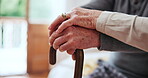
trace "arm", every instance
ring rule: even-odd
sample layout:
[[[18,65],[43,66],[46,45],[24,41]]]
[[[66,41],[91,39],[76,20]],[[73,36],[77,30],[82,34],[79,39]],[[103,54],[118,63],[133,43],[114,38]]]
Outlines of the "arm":
[[[55,28],[59,28],[55,31],[58,33],[62,32],[62,31],[70,26],[73,26],[74,25],[86,28],[92,29],[96,29],[96,24],[97,20],[101,13],[101,11],[97,10],[91,10],[79,8],[74,9],[71,13],[66,14],[67,20],[60,15],[49,27],[50,33],[51,35],[53,30],[54,31]],[[97,4],[99,5],[101,5],[99,6],[103,8],[101,8],[97,7],[90,4],[85,5],[87,6],[82,6],[84,7],[92,9],[96,9],[95,8],[103,10],[111,10],[114,8],[110,8],[114,6],[110,5],[109,6],[109,2],[112,0],[108,1],[110,0],[94,0],[97,2],[96,3],[99,2],[101,2]],[[110,37],[111,38],[107,38],[109,39],[105,41],[109,41],[108,42],[102,41],[106,39],[104,38],[107,37],[108,37],[111,35],[107,36],[102,34],[104,37],[101,36],[101,44],[106,44],[110,41],[110,42],[119,41],[114,39],[116,37],[112,38]],[[122,48],[122,51],[129,50],[129,52],[131,48],[132,48],[134,47],[128,46],[124,48]],[[113,44],[114,45],[122,45],[122,42],[117,43]],[[104,15],[100,20],[105,20],[105,17],[108,17]],[[115,48],[114,50],[119,51],[119,48]],[[107,46],[109,45],[104,45],[106,46],[101,46],[102,48]],[[108,3],[109,7],[105,7]],[[137,50],[135,47],[133,50],[137,51]],[[112,48],[111,48],[107,50],[112,50]],[[106,5],[105,3],[101,3],[102,2],[106,2]],[[92,2],[94,3],[96,2],[94,2]],[[98,30],[98,27],[97,28]],[[111,41],[112,40],[114,41]],[[128,50],[127,49],[128,47]]]
[[[133,47],[118,40],[114,38],[107,35],[101,33],[100,38],[101,41],[100,42],[101,45],[100,46],[102,47],[98,48],[102,50],[117,51],[129,51],[127,52],[131,51],[129,52],[142,51],[140,49]],[[93,9],[101,10],[106,11],[113,11],[115,1],[113,0],[91,0],[91,2],[85,5],[81,6],[82,8]],[[107,5],[109,6],[106,6]]]
[[[148,18],[144,17],[141,17],[130,15],[120,13],[104,12],[99,16],[99,17],[97,21],[96,29],[101,32],[110,36],[122,42],[132,46],[134,46],[130,48],[132,48],[135,47],[144,51],[148,52],[148,41],[147,43],[148,37],[148,30],[147,32],[148,26],[148,22],[147,24]]]

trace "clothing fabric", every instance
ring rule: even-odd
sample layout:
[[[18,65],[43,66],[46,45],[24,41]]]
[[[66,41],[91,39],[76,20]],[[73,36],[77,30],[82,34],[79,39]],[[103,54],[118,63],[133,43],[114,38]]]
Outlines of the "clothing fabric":
[[[146,17],[139,17],[135,15],[131,15],[120,13],[112,12],[108,12],[104,11],[106,12],[102,12],[97,21],[96,29],[98,30],[98,31],[113,37],[125,43],[138,48],[147,52],[148,52],[148,46],[147,48],[148,44],[148,18]]]
[[[113,55],[111,55],[109,60],[108,63],[115,67],[119,72],[121,72],[129,78],[148,78],[148,68],[147,70],[148,62],[148,53],[140,48],[136,46],[130,45],[132,44],[126,44],[128,43],[121,41],[123,40],[116,39],[116,38],[112,36],[108,36],[108,34],[102,33],[101,34],[101,47],[98,49],[103,50],[107,50],[115,52]],[[135,18],[137,18],[137,16],[148,17],[148,0],[92,0],[91,2],[81,7],[84,7],[82,8],[93,9],[105,11],[117,12],[124,13],[132,15],[137,15],[132,17]],[[144,26],[142,25],[137,26],[141,28]],[[116,33],[110,32],[112,34],[118,34],[120,33]],[[144,39],[142,40],[147,40],[148,39]],[[146,41],[144,44],[147,43]],[[140,43],[141,41],[141,40],[139,41]],[[139,32],[134,32],[137,33]],[[145,30],[147,30],[146,28]]]
[[[95,71],[86,78],[128,78],[126,76],[119,72],[112,66],[106,62],[100,59],[98,61],[98,67],[94,70]]]

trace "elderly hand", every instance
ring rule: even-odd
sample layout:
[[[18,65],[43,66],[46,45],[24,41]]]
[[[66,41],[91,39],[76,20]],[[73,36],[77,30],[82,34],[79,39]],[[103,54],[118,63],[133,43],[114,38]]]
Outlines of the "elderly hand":
[[[83,28],[75,26],[71,26],[71,27],[66,28],[64,31],[58,34],[57,32],[53,32],[53,34],[49,37],[49,41],[51,45],[54,45],[52,46],[56,49],[59,49],[61,51],[67,51],[69,55],[70,54],[73,54],[76,49],[84,49],[94,47],[99,47],[100,45],[99,36],[99,32],[98,32],[95,30]]]
[[[75,25],[90,29],[96,29],[96,25],[97,19],[101,13],[101,11],[97,10],[92,10],[80,8],[76,8],[72,10],[73,11],[67,14],[66,13],[66,17],[61,16],[63,15],[58,16],[56,20],[54,21],[53,22],[49,27],[50,33],[50,35],[56,30],[57,33],[60,33],[61,32],[68,27],[71,26]]]

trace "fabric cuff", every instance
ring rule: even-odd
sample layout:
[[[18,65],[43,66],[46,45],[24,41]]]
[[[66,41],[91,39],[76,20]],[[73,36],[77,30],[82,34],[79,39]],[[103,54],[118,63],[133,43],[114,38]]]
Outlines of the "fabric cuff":
[[[111,14],[113,14],[113,12],[105,11],[103,11],[100,15],[97,20],[96,26],[96,30],[103,33],[105,32],[105,26],[108,19]]]

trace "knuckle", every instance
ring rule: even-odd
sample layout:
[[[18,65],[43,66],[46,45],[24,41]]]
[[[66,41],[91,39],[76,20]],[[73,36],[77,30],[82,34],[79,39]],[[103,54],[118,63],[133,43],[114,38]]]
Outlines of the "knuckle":
[[[71,25],[72,24],[72,20],[67,20],[69,21],[64,21],[62,24],[62,26]]]
[[[50,36],[53,36],[53,38],[56,34],[56,32],[52,32],[54,33]]]
[[[72,25],[73,24],[73,20],[69,20],[68,22],[67,20],[67,24]]]
[[[80,9],[77,7],[73,9],[73,11],[76,10]]]
[[[62,26],[65,26],[67,23],[65,20],[62,24]]]
[[[57,46],[54,42],[53,44],[53,48],[56,49],[57,49]]]
[[[65,40],[66,37],[60,37],[56,39],[55,40],[53,44],[57,46],[58,49],[61,43],[62,44]]]
[[[69,26],[66,30],[67,31],[67,35],[70,36],[72,35],[73,31],[73,26]]]
[[[70,33],[69,33],[65,36],[68,40],[71,36]]]
[[[76,45],[76,41],[73,39],[71,39],[70,44],[72,46]]]
[[[53,40],[53,36],[50,36],[49,39],[50,44]]]
[[[53,41],[56,37],[56,35],[54,35],[50,37],[50,41]]]
[[[65,51],[69,49],[70,47],[71,49],[71,46],[69,42],[67,43],[63,44],[65,45],[60,46],[59,50],[61,51]]]
[[[73,20],[78,20],[79,19],[79,15],[78,17],[77,15],[73,17]]]
[[[70,36],[68,37],[73,37],[74,35],[73,31],[72,33],[71,31],[68,35]]]
[[[53,46],[56,50],[57,49],[59,45],[58,46],[59,41],[57,40],[55,40],[53,44]]]
[[[68,48],[71,48],[71,43],[68,42],[67,45]]]
[[[59,42],[57,39],[56,39],[53,44],[53,45],[57,46]]]
[[[52,32],[54,33],[49,37],[49,42],[52,43],[53,43],[58,35],[56,32]]]
[[[76,10],[75,11],[74,9],[73,14],[77,14],[76,15],[80,13],[80,11]]]
[[[68,27],[67,30],[71,31],[72,29],[72,27]],[[69,33],[70,35],[70,32]]]

